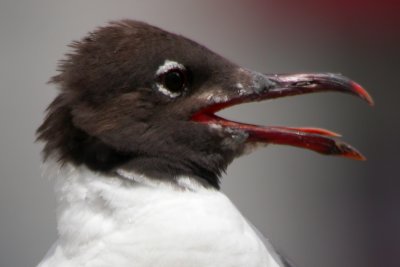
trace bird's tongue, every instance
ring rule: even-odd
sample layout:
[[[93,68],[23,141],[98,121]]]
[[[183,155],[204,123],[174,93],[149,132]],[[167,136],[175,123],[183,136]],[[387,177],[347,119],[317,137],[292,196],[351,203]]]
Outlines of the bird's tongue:
[[[257,86],[253,86],[252,90],[242,95],[230,97],[227,101],[214,103],[195,113],[192,117],[192,121],[210,125],[211,124],[219,125],[225,128],[237,129],[247,133],[249,142],[259,142],[289,145],[308,149],[323,154],[336,155],[358,160],[363,160],[366,158],[353,147],[337,139],[339,135],[327,130],[316,128],[302,128],[271,126],[260,126],[235,122],[217,116],[214,113],[225,108],[242,103],[250,102],[309,93],[327,91],[332,91],[348,93],[356,96],[364,100],[371,105],[373,105],[373,101],[370,95],[358,84],[340,75],[332,74],[304,74],[282,75],[273,75],[255,74],[254,79]]]

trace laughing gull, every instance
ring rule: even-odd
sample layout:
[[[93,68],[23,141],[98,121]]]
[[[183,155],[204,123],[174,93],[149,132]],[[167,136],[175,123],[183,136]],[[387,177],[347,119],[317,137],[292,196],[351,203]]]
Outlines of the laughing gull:
[[[60,63],[59,74],[50,80],[59,87],[59,94],[47,109],[47,116],[37,132],[38,138],[44,145],[43,154],[47,175],[54,179],[58,205],[57,214],[59,238],[38,266],[43,267],[109,266],[128,267],[284,267],[292,266],[259,233],[241,214],[228,198],[220,190],[220,176],[234,159],[262,144],[282,144],[304,148],[320,153],[362,160],[363,156],[349,145],[339,140],[334,132],[318,128],[304,127],[260,126],[230,121],[215,114],[219,111],[238,104],[315,92],[334,91],[355,95],[372,105],[372,99],[360,85],[339,74],[326,73],[264,74],[240,67],[203,46],[184,37],[138,21],[124,20],[111,23],[92,32],[81,40],[71,44],[72,50]]]

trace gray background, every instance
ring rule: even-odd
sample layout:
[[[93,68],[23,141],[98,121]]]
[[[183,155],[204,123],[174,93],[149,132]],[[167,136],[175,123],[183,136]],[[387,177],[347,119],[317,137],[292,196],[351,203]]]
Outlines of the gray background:
[[[388,6],[380,13],[371,6],[369,10],[373,15],[363,16],[362,5],[353,9],[359,13],[345,12],[341,8],[330,5],[313,8],[314,4],[293,6],[284,1],[278,4],[273,1],[148,1],[11,1],[0,0],[0,7],[0,195],[0,267],[36,266],[56,237],[55,204],[51,181],[41,178],[40,144],[35,144],[35,130],[43,119],[43,111],[56,94],[55,87],[46,84],[50,76],[56,74],[57,61],[68,51],[67,44],[108,21],[124,18],[138,19],[187,36],[245,67],[264,72],[302,72],[307,71],[340,72],[361,83],[375,98],[377,105],[371,109],[363,102],[349,96],[330,93],[297,97],[236,107],[222,112],[223,116],[236,120],[266,125],[319,126],[343,133],[344,139],[358,148],[369,158],[367,162],[359,162],[333,157],[326,157],[307,151],[289,147],[271,146],[236,160],[229,168],[223,180],[223,190],[249,219],[300,267],[400,266],[395,254],[399,254],[399,196],[399,163],[400,111],[398,103],[400,97],[399,78],[399,36],[396,6]]]

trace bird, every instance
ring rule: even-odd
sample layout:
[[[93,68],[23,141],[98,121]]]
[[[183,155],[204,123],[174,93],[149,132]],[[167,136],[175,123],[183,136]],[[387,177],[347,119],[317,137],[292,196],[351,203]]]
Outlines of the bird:
[[[57,222],[58,238],[38,266],[43,267],[109,266],[218,267],[222,266],[237,267],[290,267],[294,266],[247,220],[220,189],[220,181],[228,166],[234,159],[263,145],[272,144],[290,145],[329,155],[335,155],[363,161],[364,156],[353,147],[339,139],[336,133],[319,128],[307,127],[263,126],[237,122],[220,117],[217,112],[235,105],[309,93],[330,91],[351,94],[373,105],[372,97],[357,83],[339,74],[326,73],[265,74],[242,67],[187,38],[140,21],[126,19],[111,22],[94,30],[81,39],[70,44],[71,51],[60,61],[57,74],[49,81],[58,87],[58,94],[46,110],[46,116],[37,131],[37,140],[43,144],[44,175],[53,178],[57,204]]]

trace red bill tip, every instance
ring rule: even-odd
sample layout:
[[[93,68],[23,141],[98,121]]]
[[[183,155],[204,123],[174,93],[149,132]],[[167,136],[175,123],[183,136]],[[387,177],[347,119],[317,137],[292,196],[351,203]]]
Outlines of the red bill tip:
[[[356,160],[365,161],[366,159],[367,158],[363,155],[356,149],[348,144],[341,142],[336,142],[336,145],[338,149],[339,149],[341,153],[339,154],[340,156]]]
[[[355,92],[371,106],[375,105],[374,104],[374,102],[371,96],[362,86],[357,83],[353,81],[351,81],[351,84]]]

